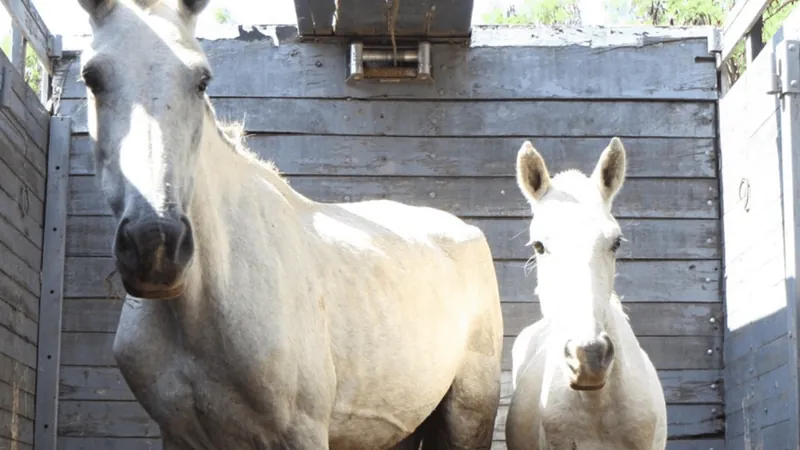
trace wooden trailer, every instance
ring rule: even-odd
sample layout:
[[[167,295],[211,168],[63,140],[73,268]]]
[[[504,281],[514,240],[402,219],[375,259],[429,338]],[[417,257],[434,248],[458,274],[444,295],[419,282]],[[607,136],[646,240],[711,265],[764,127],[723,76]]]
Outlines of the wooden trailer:
[[[800,443],[796,267],[800,154],[800,12],[794,12],[770,43],[759,46],[760,19],[766,0],[741,0],[724,29],[633,27],[506,27],[470,25],[472,1],[412,0],[396,3],[345,1],[297,0],[298,25],[238,27],[238,36],[201,40],[216,76],[208,91],[221,119],[245,120],[249,145],[263,157],[273,160],[298,191],[317,200],[336,201],[387,198],[446,209],[481,227],[490,240],[502,296],[505,327],[502,403],[496,420],[495,447],[504,448],[504,419],[510,393],[510,347],[517,332],[540,315],[534,292],[536,279],[523,268],[531,250],[525,246],[530,211],[513,179],[515,154],[524,139],[532,139],[553,171],[574,167],[589,171],[611,136],[621,136],[629,154],[628,178],[614,208],[628,240],[621,249],[616,285],[639,339],[657,366],[668,404],[670,450],[796,449]],[[77,81],[82,37],[61,40],[49,32],[28,0],[0,0],[15,20],[17,39],[10,59],[0,53],[0,450],[123,450],[160,447],[159,433],[122,380],[110,350],[124,293],[114,273],[110,249],[113,225],[95,180],[85,112],[85,87]],[[49,71],[42,100],[22,80],[19,51],[28,42]],[[747,34],[749,69],[733,87],[718,82],[720,64]]]

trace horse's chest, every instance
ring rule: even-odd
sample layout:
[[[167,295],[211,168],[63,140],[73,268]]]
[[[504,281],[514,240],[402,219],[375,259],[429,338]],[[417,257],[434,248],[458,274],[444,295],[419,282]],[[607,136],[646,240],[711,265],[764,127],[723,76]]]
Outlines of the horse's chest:
[[[655,416],[642,411],[635,411],[622,407],[605,406],[601,408],[593,408],[585,404],[570,404],[545,412],[542,423],[541,448],[553,450],[651,450],[656,424]]]

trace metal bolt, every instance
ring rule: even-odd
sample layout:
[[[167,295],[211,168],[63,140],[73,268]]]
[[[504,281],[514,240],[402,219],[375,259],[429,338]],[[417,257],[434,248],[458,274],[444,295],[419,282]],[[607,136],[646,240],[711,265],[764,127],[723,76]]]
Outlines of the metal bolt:
[[[710,385],[711,389],[716,389],[716,384],[712,384]]]
[[[350,199],[351,199],[349,195],[346,195],[344,198],[345,201],[350,201]]]
[[[347,115],[346,115],[342,118],[346,121],[349,120],[349,116]]]
[[[505,190],[503,189],[499,192],[503,195],[505,195]]]
[[[429,195],[430,198],[435,198],[435,192],[430,192]]]
[[[441,89],[438,91],[439,95],[443,95],[445,94],[445,90],[443,89]]]
[[[713,324],[714,323],[716,322],[715,318],[713,317],[712,316],[709,320],[709,322]]]
[[[713,350],[712,349],[708,349],[707,352],[708,356],[709,355],[713,354]]]
[[[708,206],[712,206],[713,205],[713,201],[712,200],[708,200],[707,203]]]
[[[712,239],[711,238],[707,238],[706,241],[707,244],[711,244],[712,243]]]
[[[796,49],[796,45],[794,44],[789,44],[788,46],[788,50],[793,51],[797,50]]]
[[[706,279],[705,277],[705,282],[711,282],[711,280],[708,276]]]
[[[716,413],[717,412],[716,408],[712,408],[711,411],[712,413]]]

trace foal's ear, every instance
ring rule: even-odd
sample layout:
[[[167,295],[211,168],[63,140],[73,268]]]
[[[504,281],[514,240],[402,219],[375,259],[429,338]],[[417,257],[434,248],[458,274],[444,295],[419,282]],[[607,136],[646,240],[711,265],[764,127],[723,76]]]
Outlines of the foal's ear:
[[[626,153],[621,140],[617,137],[613,137],[610,142],[601,155],[592,175],[592,177],[597,183],[604,201],[610,206],[615,196],[622,186],[626,175]]]
[[[550,176],[543,158],[532,145],[530,141],[525,141],[518,152],[516,163],[516,178],[519,189],[530,203],[535,203],[543,197],[549,188],[550,182]]]
[[[112,8],[116,2],[115,0],[78,0],[78,2],[83,9],[87,12],[92,20],[95,21],[102,19]]]

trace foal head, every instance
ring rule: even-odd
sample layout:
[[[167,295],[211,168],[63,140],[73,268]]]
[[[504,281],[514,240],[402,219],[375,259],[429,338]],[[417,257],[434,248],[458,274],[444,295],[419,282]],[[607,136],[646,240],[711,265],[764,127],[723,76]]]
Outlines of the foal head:
[[[207,6],[208,0],[79,0],[80,5],[89,13],[92,30],[92,42],[81,56],[81,76],[87,88],[89,133],[94,143],[95,164],[104,195],[117,222],[117,228],[113,248],[116,264],[127,292],[137,297],[154,299],[180,296],[185,288],[185,273],[193,258],[195,241],[187,213],[192,197],[197,156],[210,106],[204,92],[211,78],[210,67],[200,46],[193,36],[198,14]]]
[[[616,252],[620,246],[622,237],[620,227],[611,212],[612,201],[624,182],[626,170],[626,155],[621,141],[614,137],[602,153],[592,174],[588,176],[576,170],[568,170],[551,177],[543,158],[527,140],[517,154],[516,177],[518,186],[531,205],[533,216],[530,226],[530,243],[536,252],[537,290],[543,316],[551,321],[556,345],[562,346],[571,388],[578,390],[595,390],[604,387],[614,359],[614,343],[604,327],[612,296],[615,272]]]

